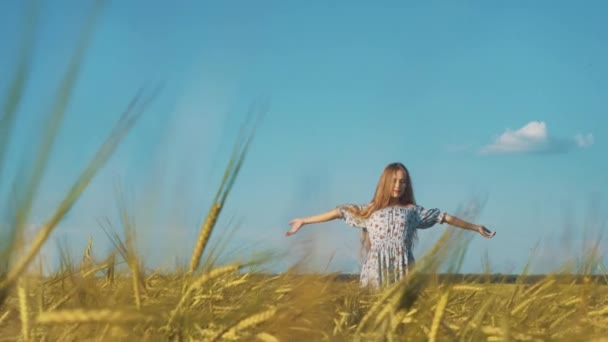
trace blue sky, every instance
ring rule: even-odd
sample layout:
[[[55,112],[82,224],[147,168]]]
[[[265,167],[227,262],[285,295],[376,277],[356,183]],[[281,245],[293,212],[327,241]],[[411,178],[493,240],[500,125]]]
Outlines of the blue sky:
[[[307,227],[293,238],[282,237],[290,219],[325,211],[343,203],[368,202],[384,165],[399,160],[410,168],[418,204],[451,212],[475,198],[488,198],[477,221],[499,232],[493,240],[474,237],[462,271],[480,272],[482,256],[487,253],[495,272],[520,272],[537,241],[542,245],[535,269],[542,273],[579,252],[605,224],[608,164],[605,157],[607,129],[605,93],[608,89],[608,30],[602,16],[608,5],[596,0],[582,6],[552,1],[494,3],[470,1],[465,4],[384,2],[238,2],[183,1],[171,5],[160,1],[111,2],[105,9],[93,38],[31,220],[32,227],[43,222],[106,135],[136,90],[151,81],[167,81],[163,92],[55,232],[44,252],[53,260],[55,239],[67,237],[78,254],[91,235],[101,257],[110,247],[96,220],[115,215],[116,181],[125,186],[137,224],[141,251],[150,265],[172,265],[174,258],[187,258],[222,173],[227,156],[250,103],[260,98],[269,98],[270,107],[214,235],[217,240],[236,219],[240,223],[229,248],[245,253],[268,248],[289,253],[274,266],[278,271],[303,254],[312,257],[310,269],[323,269],[331,257],[330,270],[357,272],[358,232],[340,222]],[[32,72],[12,142],[5,179],[0,184],[5,200],[20,159],[32,151],[60,77],[64,71],[91,4],[67,1],[43,2]],[[15,65],[25,11],[21,1],[0,3],[0,91],[4,94]],[[444,232],[444,225],[422,232],[415,253],[419,257]]]

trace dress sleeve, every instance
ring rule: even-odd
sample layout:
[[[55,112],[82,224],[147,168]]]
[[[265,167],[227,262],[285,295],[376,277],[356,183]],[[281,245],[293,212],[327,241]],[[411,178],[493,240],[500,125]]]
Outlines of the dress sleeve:
[[[358,228],[366,228],[367,220],[356,216],[347,210],[345,209],[348,207],[355,207],[362,210],[365,206],[357,205],[341,205],[337,207],[337,208],[341,214],[341,219],[345,221],[345,223],[353,227]]]
[[[442,224],[445,216],[445,213],[440,210],[441,209],[435,208],[426,209],[421,206],[417,206],[416,210],[418,217],[417,229],[425,229],[433,227],[436,224]]]

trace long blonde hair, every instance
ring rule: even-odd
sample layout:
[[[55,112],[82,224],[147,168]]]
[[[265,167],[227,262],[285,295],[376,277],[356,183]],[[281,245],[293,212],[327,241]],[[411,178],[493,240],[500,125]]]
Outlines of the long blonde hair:
[[[390,164],[385,167],[380,177],[373,197],[369,205],[363,207],[349,206],[345,208],[353,214],[362,218],[369,218],[371,214],[378,210],[382,209],[390,205],[391,197],[391,192],[393,188],[393,176],[399,171],[403,171],[405,175],[405,179],[406,185],[404,193],[397,199],[400,205],[416,205],[410,174],[406,167],[402,163],[396,162]],[[361,254],[368,252],[371,246],[367,229],[362,229],[360,238],[361,246]]]

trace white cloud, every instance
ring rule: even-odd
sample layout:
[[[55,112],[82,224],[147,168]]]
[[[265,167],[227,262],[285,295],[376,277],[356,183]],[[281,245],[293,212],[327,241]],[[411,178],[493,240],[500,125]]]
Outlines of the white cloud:
[[[593,145],[593,135],[589,133],[585,135],[581,134],[576,135],[573,139],[565,139],[550,136],[546,123],[541,121],[531,121],[522,127],[516,130],[507,129],[492,143],[482,147],[479,151],[483,154],[532,153],[555,153],[566,152],[572,148],[577,147],[581,148]]]

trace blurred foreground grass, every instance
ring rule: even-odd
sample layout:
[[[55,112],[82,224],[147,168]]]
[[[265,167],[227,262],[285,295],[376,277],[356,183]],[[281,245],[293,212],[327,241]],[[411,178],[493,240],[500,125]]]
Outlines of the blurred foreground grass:
[[[566,275],[560,278],[549,275],[532,284],[521,282],[510,284],[456,281],[439,281],[433,276],[445,265],[450,273],[458,273],[470,237],[448,229],[430,252],[420,260],[415,271],[403,281],[377,293],[362,291],[356,281],[338,281],[335,275],[298,274],[297,269],[278,275],[266,275],[255,270],[265,259],[217,266],[216,246],[209,246],[210,236],[241,167],[253,137],[255,122],[248,121],[239,137],[223,178],[195,243],[188,268],[171,274],[146,271],[145,260],[134,248],[135,227],[128,212],[119,198],[121,235],[108,223],[104,228],[116,249],[103,260],[93,260],[94,241],[83,247],[82,261],[76,265],[70,257],[64,256],[60,269],[49,277],[35,272],[32,263],[49,237],[154,98],[156,93],[144,100],[141,92],[135,95],[108,138],[66,192],[64,198],[31,241],[25,241],[23,231],[31,216],[32,203],[36,199],[64,113],[69,103],[95,22],[104,2],[98,1],[79,42],[64,78],[56,90],[56,101],[49,111],[39,145],[30,165],[22,165],[29,173],[19,175],[15,183],[14,212],[8,223],[3,222],[3,239],[0,252],[0,340],[86,341],[183,340],[335,341],[348,340],[458,340],[467,341],[490,340],[593,340],[608,335],[608,288],[587,276],[582,283]],[[3,99],[0,121],[0,172],[5,165],[7,148],[20,105],[26,97],[25,93],[33,47],[36,10],[33,6],[32,23],[28,23],[14,76]],[[598,269],[597,255],[591,253],[577,273],[584,277]],[[257,120],[261,113],[254,111],[250,119]],[[475,216],[475,212],[463,212],[461,216]]]
[[[174,340],[212,341],[216,340],[275,341],[430,340],[498,341],[599,340],[608,333],[608,287],[594,282],[574,283],[574,279],[547,277],[533,284],[440,283],[430,279],[420,291],[416,300],[407,308],[400,305],[401,290],[388,297],[389,290],[377,294],[360,291],[357,281],[338,281],[334,276],[283,274],[274,276],[245,272],[235,272],[235,268],[216,268],[208,274],[208,281],[199,281],[191,291],[184,291],[184,287],[192,285],[183,274],[147,274],[142,283],[141,308],[136,308],[131,277],[106,271],[106,277],[94,277],[95,263],[84,268],[67,270],[48,278],[23,278],[20,289],[8,298],[0,314],[1,340],[18,340],[26,334],[31,340],[59,341]]]

